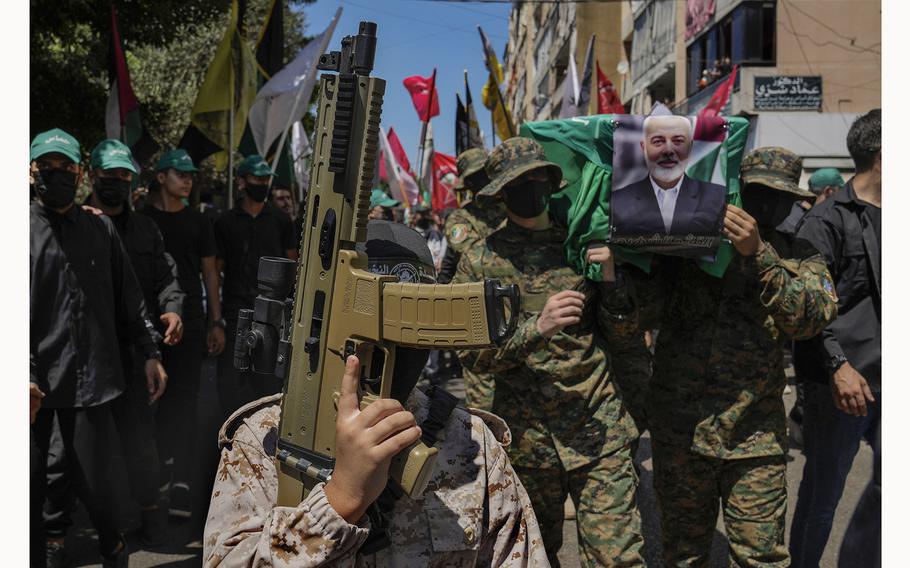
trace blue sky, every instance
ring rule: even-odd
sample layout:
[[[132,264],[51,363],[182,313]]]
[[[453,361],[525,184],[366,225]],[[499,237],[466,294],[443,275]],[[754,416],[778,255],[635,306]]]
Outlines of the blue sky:
[[[373,74],[386,80],[387,84],[382,116],[383,129],[394,127],[415,169],[420,135],[420,123],[402,79],[412,75],[429,76],[436,66],[440,114],[432,119],[436,151],[454,155],[455,93],[464,98],[463,72],[466,68],[479,122],[488,146],[491,142],[490,115],[480,100],[481,89],[488,76],[484,63],[481,40],[476,28],[480,24],[489,38],[500,59],[507,40],[510,3],[441,2],[422,0],[319,0],[303,8],[307,23],[306,35],[315,35],[323,31],[340,5],[344,10],[331,42],[330,49],[340,49],[340,38],[356,33],[359,21],[368,20],[377,23],[378,46]]]

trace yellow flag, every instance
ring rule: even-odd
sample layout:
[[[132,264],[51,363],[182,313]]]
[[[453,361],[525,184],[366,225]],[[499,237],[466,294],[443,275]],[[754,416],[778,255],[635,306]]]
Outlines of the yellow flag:
[[[478,26],[484,49],[485,63],[489,73],[489,78],[482,90],[482,101],[485,107],[491,111],[498,136],[502,141],[517,135],[506,101],[501,98],[501,90],[500,86],[503,80],[503,71],[496,55],[483,30]]]
[[[236,148],[244,132],[249,109],[255,99],[257,88],[256,61],[251,48],[238,29],[238,0],[232,0],[231,14],[227,29],[219,45],[214,58],[207,71],[191,113],[191,123],[207,138],[225,150],[232,150]],[[223,169],[227,164],[227,151],[216,154],[216,167]],[[229,141],[230,133],[230,114],[233,105],[233,139]]]

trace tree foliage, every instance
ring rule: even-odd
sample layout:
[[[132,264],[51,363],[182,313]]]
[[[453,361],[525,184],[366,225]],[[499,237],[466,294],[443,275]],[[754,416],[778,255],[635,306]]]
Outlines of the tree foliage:
[[[231,4],[230,0],[124,0],[116,3],[119,28],[128,62],[133,88],[139,101],[143,124],[162,147],[174,147],[189,123],[190,112],[199,88],[227,24]],[[104,119],[108,92],[108,51],[110,28],[110,1],[100,0],[30,0],[30,73],[31,135],[58,126],[75,135],[86,151],[105,137]],[[289,62],[309,39],[304,35],[304,16],[299,7],[314,0],[275,0],[283,4],[285,29],[285,62]],[[246,0],[245,30],[248,40],[254,48],[272,0]]]

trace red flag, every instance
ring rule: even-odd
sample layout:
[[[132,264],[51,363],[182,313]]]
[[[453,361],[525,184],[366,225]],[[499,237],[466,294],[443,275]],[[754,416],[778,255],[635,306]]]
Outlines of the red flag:
[[[433,75],[427,78],[417,75],[405,78],[402,82],[410,94],[415,108],[421,121],[426,123],[431,118],[440,114],[438,97],[435,87],[435,69]]]
[[[625,114],[625,109],[619,98],[617,93],[611,82],[602,71],[598,61],[596,65],[597,69],[598,110],[597,114]]]
[[[111,22],[111,30],[108,57],[108,70],[109,92],[105,116],[105,129],[108,138],[118,139],[131,148],[134,158],[139,165],[144,165],[158,150],[157,144],[143,127],[140,117],[139,104],[131,85],[129,72],[118,28],[116,10],[112,4],[110,8]]]
[[[719,85],[706,106],[698,114],[698,118],[718,116],[726,106],[733,90],[738,69],[738,65],[734,65],[733,69],[728,79]]]
[[[407,156],[393,128],[389,128],[387,135],[387,139],[391,150],[397,163],[406,171],[410,171],[410,164]],[[380,160],[380,180],[388,183],[389,179],[385,164],[385,160]]]
[[[440,211],[450,208],[456,208],[458,205],[453,186],[457,178],[456,157],[438,152],[434,152],[432,158],[433,183],[431,205],[433,210]]]

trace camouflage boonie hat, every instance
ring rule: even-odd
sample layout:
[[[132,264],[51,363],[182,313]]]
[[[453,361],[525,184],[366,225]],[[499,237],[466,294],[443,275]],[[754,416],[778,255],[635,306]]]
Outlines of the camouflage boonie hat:
[[[485,161],[487,157],[485,150],[478,148],[469,148],[458,155],[456,162],[458,177],[454,187],[455,191],[464,189],[464,179],[473,174],[483,169]]]
[[[562,170],[558,165],[547,160],[543,149],[536,141],[525,137],[514,137],[504,141],[493,149],[484,166],[487,174],[490,179],[490,183],[478,192],[478,196],[495,196],[508,183],[529,171],[540,168],[547,168],[553,178],[554,192],[562,180]]]
[[[761,147],[751,151],[742,159],[740,171],[743,186],[754,183],[759,184],[806,198],[815,198],[814,194],[798,186],[802,170],[802,158],[791,151],[781,147]]]

